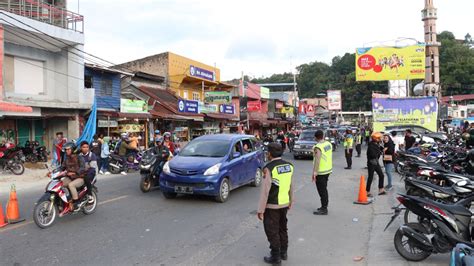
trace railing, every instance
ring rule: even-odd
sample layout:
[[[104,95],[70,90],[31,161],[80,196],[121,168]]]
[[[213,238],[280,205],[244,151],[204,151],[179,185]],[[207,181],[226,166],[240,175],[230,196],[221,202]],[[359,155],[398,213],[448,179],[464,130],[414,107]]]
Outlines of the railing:
[[[83,33],[84,27],[84,17],[81,15],[53,5],[43,2],[43,0],[5,0],[0,2],[0,10],[4,10],[15,14],[63,28]]]

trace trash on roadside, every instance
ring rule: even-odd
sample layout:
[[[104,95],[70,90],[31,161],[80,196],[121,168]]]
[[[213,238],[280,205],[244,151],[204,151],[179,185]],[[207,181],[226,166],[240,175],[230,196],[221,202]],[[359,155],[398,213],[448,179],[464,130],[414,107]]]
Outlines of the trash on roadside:
[[[358,222],[360,220],[356,217],[351,220],[354,222]]]
[[[357,256],[353,258],[353,261],[361,261],[365,258],[362,256]]]

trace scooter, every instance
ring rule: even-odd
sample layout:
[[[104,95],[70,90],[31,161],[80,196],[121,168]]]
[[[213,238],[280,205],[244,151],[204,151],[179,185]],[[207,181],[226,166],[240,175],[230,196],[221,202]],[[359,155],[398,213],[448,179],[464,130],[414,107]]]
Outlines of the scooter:
[[[395,248],[400,255],[407,260],[412,261],[421,261],[427,258],[433,253],[449,253],[457,243],[462,243],[467,245],[471,245],[472,238],[471,231],[471,218],[472,214],[469,207],[474,199],[474,194],[453,204],[444,204],[425,198],[399,194],[398,201],[408,209],[419,217],[417,223],[408,223],[401,226],[395,234],[394,239]],[[385,228],[385,230],[389,227],[401,212],[396,210],[395,213]]]
[[[34,208],[33,215],[34,221],[38,227],[43,229],[52,226],[58,218],[62,217],[69,214],[73,214],[77,213],[71,208],[70,203],[72,198],[68,188],[64,187],[62,179],[66,174],[66,172],[56,168],[49,173],[51,180],[46,187],[45,192],[41,198],[37,202]],[[95,212],[98,204],[97,199],[97,195],[98,191],[95,185],[96,181],[96,176],[92,181],[93,188],[92,195],[92,199],[88,199],[87,194],[87,187],[84,185],[77,189],[80,203],[80,209],[84,214],[88,215]]]
[[[472,245],[461,244],[457,244],[455,248],[453,249],[451,253],[450,266],[469,266],[474,265],[474,249]]]
[[[129,156],[125,159],[118,155],[113,153],[110,154],[109,159],[109,171],[113,174],[118,174],[121,172],[128,172],[129,169],[137,171],[141,168],[139,168],[143,153],[141,151],[137,153],[136,157],[130,156]]]
[[[152,148],[145,151],[141,160],[140,165],[140,173],[141,177],[140,182],[140,190],[144,193],[150,192],[153,187],[159,187],[159,180],[163,165],[165,161],[169,158],[169,152],[164,152],[160,155],[154,153],[154,149]]]
[[[22,161],[24,157],[21,150],[17,148],[13,145],[14,146],[5,147],[1,150],[0,151],[0,170],[5,171],[10,171],[14,174],[16,175],[20,175],[24,173],[25,169]]]

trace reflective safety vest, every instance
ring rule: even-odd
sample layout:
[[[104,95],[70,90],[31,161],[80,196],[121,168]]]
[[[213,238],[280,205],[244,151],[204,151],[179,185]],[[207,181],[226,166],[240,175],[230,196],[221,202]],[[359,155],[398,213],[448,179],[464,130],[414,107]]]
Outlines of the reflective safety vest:
[[[272,182],[268,197],[267,204],[284,205],[290,203],[290,190],[292,177],[294,170],[293,165],[281,159],[272,161],[265,167],[269,169],[271,174]]]
[[[362,142],[362,137],[360,133],[357,137],[356,145],[357,144],[361,144]]]
[[[353,146],[353,137],[347,137],[344,139],[344,143],[343,144],[345,148],[347,148],[351,149]]]
[[[329,141],[325,141],[323,142],[317,143],[314,147],[320,150],[322,154],[321,153],[321,157],[318,170],[318,175],[323,175],[332,173],[332,145]]]
[[[369,131],[365,131],[365,136],[368,137],[370,136],[370,132]]]

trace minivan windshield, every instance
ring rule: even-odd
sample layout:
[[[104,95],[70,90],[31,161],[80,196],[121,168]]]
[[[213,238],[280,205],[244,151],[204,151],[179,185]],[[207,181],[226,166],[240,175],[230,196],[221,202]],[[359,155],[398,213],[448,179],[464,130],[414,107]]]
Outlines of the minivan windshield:
[[[303,133],[302,131],[298,140],[303,141],[314,141],[315,139],[314,134],[315,136],[315,131],[303,131]]]
[[[179,154],[180,156],[197,157],[224,157],[229,152],[230,141],[226,140],[201,140],[197,139],[192,141],[187,145],[183,149]]]

